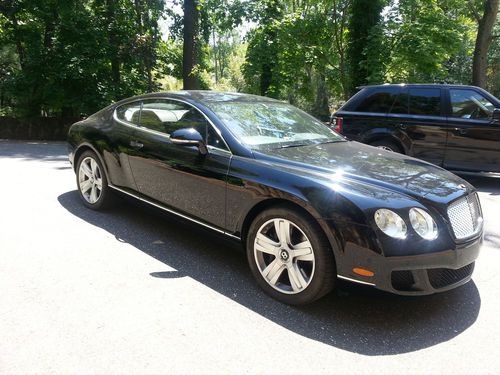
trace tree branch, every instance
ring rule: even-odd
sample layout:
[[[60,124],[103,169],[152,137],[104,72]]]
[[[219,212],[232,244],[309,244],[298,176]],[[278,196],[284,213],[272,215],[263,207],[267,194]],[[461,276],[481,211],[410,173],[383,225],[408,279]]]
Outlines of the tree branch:
[[[482,17],[481,16],[478,11],[474,5],[472,0],[468,0],[468,4],[471,11],[474,17],[478,23],[479,23]]]

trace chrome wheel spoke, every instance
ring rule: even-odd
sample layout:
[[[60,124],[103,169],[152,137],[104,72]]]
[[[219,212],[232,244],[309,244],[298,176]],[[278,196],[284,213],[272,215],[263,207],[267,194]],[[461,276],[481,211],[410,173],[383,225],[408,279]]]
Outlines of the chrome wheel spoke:
[[[93,185],[92,184],[90,181],[91,180],[84,180],[84,181],[80,183],[80,189],[82,193],[85,193],[92,188]]]
[[[95,185],[97,186],[99,190],[102,190],[102,180],[101,178],[97,178],[95,181]]]
[[[292,263],[287,265],[287,270],[291,286],[294,292],[298,292],[302,290],[307,284],[307,282],[299,269],[297,265]]]
[[[300,243],[295,245],[293,245],[293,249],[292,256],[296,259],[294,260],[309,261],[314,261],[314,256],[310,242],[306,240],[306,241]]]
[[[278,259],[276,259],[268,265],[262,272],[262,273],[269,283],[275,286],[278,280],[285,268],[285,265],[281,263]]]
[[[255,246],[255,250],[276,256],[278,256],[279,250],[280,250],[279,243],[274,241],[268,237],[261,233],[258,233],[256,237]]]
[[[95,185],[92,185],[90,196],[90,203],[95,203],[97,201],[98,197],[97,193],[97,189]]]
[[[80,168],[84,175],[88,177],[89,178],[93,177],[93,173],[86,160],[84,160],[81,164]]]
[[[94,178],[97,177],[98,167],[97,163],[94,159],[90,159],[90,166],[92,173],[92,174]]]
[[[291,229],[289,221],[284,219],[275,219],[274,222],[275,230],[281,245],[283,246],[285,245],[289,246],[291,242],[290,237],[290,233]]]

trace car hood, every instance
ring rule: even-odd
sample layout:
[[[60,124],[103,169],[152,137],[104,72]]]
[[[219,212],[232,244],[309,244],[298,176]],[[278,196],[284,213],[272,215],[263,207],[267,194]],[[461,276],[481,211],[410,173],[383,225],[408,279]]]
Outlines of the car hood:
[[[352,141],[343,141],[332,143],[294,147],[254,152],[255,158],[268,163],[272,163],[274,168],[293,169],[293,173],[316,178],[322,178],[330,181],[338,179],[347,184],[353,180],[366,184],[373,185],[415,197],[419,197],[445,203],[474,190],[473,186],[454,174],[432,164],[413,158]]]

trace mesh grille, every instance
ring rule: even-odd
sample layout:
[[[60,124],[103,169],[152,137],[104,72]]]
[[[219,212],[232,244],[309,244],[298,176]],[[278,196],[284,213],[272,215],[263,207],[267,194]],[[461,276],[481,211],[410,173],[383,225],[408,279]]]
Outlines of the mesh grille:
[[[452,203],[448,208],[447,212],[454,234],[457,239],[465,239],[479,232],[481,228],[482,220],[480,204],[477,194],[475,193],[462,198]]]
[[[429,280],[433,288],[437,289],[445,287],[456,283],[464,279],[472,274],[474,267],[474,262],[461,268],[456,270],[444,268],[430,269],[427,271]]]

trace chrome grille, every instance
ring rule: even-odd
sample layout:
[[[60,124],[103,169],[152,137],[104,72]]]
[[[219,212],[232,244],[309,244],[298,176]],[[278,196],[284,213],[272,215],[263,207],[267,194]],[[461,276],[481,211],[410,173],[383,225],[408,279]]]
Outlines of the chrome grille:
[[[457,239],[464,239],[472,236],[481,230],[483,220],[479,200],[477,194],[473,193],[454,202],[448,206],[447,212],[454,234]]]

